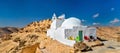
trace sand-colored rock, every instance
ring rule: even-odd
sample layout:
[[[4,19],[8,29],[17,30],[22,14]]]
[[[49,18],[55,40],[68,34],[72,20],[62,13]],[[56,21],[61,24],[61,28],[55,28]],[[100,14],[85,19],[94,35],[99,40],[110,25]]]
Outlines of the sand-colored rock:
[[[91,47],[102,46],[105,44],[98,40],[95,41],[89,42],[85,41],[87,42],[85,42],[87,46]]]
[[[42,53],[40,49],[41,48],[37,48],[35,53]]]
[[[56,40],[52,40],[50,37],[46,36],[46,34],[47,28],[48,30],[52,21],[50,20],[44,20],[42,21],[37,22],[32,22],[32,23],[26,26],[17,32],[10,34],[11,35],[10,39],[3,41],[4,40],[0,39],[0,53],[74,53],[74,48],[63,44],[59,42]],[[120,35],[119,31],[120,33],[120,27],[116,28],[103,27],[99,27],[98,29],[97,27],[97,33],[98,37],[103,38],[101,39],[112,40],[116,40],[116,38],[119,42],[118,38],[119,40],[118,36]],[[102,48],[102,47],[105,48],[106,48],[104,45],[104,47],[103,46],[99,48],[96,49],[96,46],[95,49],[93,48],[94,49],[93,53],[95,53],[102,50],[103,49],[99,49]],[[78,53],[81,53],[81,51],[78,51]],[[104,51],[108,52],[107,50]],[[94,43],[93,41],[92,45]],[[37,44],[38,43],[40,44]]]
[[[21,53],[35,53],[39,51],[37,51],[39,47],[39,43],[35,43],[37,44],[31,46],[25,47],[23,48]]]
[[[51,21],[49,20],[44,20],[39,22],[34,22],[28,25],[20,30],[18,30],[20,31],[16,33],[12,33],[11,36],[12,36],[10,40],[11,40],[11,42],[18,44],[17,47],[16,45],[12,44],[8,44],[3,42],[5,44],[8,46],[8,45],[16,46],[16,47],[13,49],[9,51],[8,50],[10,50],[6,48],[8,47],[6,47],[2,44],[0,44],[2,47],[0,47],[1,48],[5,48],[7,49],[0,52],[6,53],[7,50],[9,52],[7,53],[36,53],[34,52],[38,53],[42,53],[40,52],[47,53],[74,53],[74,51],[72,47],[64,45],[65,44],[62,44],[59,42],[55,40],[52,40],[50,37],[46,36],[46,32],[49,27],[50,27]],[[39,44],[35,45],[37,44],[35,43],[41,43]],[[10,49],[12,48],[14,47],[10,47]]]
[[[108,50],[103,53],[120,53],[120,50]]]
[[[120,27],[97,27],[97,36],[102,39],[106,40],[119,41],[120,40],[119,36],[120,38]]]
[[[0,53],[7,53],[11,51],[17,46],[19,45],[11,40],[7,40],[9,41],[5,41],[0,44]]]

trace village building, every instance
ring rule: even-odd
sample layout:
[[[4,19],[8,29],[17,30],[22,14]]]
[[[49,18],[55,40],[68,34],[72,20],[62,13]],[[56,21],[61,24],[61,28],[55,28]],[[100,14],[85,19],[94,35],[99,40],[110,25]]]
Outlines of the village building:
[[[81,23],[81,20],[77,18],[73,17],[71,17],[67,19],[65,19],[65,15],[64,14],[58,17],[54,14],[52,18],[52,23],[50,29],[48,29],[47,34],[47,36],[49,36],[53,39],[58,41],[66,45],[73,46],[75,42],[76,44],[77,40],[78,42],[81,41],[89,41],[90,39],[94,39],[92,40],[96,39],[96,28],[94,27],[83,26]]]

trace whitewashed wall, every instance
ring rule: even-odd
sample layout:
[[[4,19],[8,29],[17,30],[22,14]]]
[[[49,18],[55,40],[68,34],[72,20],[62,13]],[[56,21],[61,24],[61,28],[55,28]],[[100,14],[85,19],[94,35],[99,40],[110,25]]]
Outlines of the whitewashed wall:
[[[55,29],[48,29],[47,34],[47,36],[51,36],[49,37],[54,38],[55,33]]]
[[[96,39],[97,38],[96,35],[96,28],[94,27],[88,27],[85,34],[87,36],[91,36],[91,35]]]
[[[59,27],[61,27],[61,26],[64,21],[64,19],[57,19],[56,21],[56,25],[57,29]]]
[[[63,28],[58,28],[55,32],[55,39],[60,42],[66,45],[73,46],[75,42],[76,41],[69,40],[65,38],[65,29]]]

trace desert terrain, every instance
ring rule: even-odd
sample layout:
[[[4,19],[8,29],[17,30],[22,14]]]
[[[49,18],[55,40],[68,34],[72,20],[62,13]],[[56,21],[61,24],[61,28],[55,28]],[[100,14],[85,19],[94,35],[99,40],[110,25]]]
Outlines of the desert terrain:
[[[31,23],[20,29],[17,28],[13,30],[8,30],[12,32],[11,33],[7,32],[6,33],[5,32],[6,36],[3,35],[4,37],[5,38],[1,37],[0,40],[0,53],[120,53],[120,27],[97,27],[97,34],[98,40],[94,42],[85,42],[86,45],[92,49],[93,50],[87,51],[83,51],[85,52],[79,51],[75,52],[75,48],[73,47],[68,46],[61,43],[56,40],[51,39],[50,37],[46,36],[46,34],[47,28],[48,30],[52,21],[48,19],[47,20],[37,21]],[[4,32],[0,32],[1,34],[1,35],[5,33]],[[103,45],[99,45],[100,42],[100,44],[103,43]],[[0,31],[4,31],[2,30],[0,29]],[[80,49],[81,49],[81,48],[77,48]],[[85,47],[81,47],[83,48]]]

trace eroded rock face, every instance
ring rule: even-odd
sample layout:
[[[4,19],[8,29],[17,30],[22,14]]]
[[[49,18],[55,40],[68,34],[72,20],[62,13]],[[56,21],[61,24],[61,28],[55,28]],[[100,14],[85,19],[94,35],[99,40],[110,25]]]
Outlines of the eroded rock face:
[[[0,53],[30,53],[31,50],[31,53],[74,53],[74,48],[63,44],[59,42],[56,40],[52,40],[50,37],[46,36],[46,32],[48,28],[49,29],[51,22],[51,20],[44,20],[39,22],[34,22],[21,29],[17,32],[15,32],[11,34],[10,33],[10,38],[7,39],[9,40],[2,41],[4,40],[0,39],[0,46],[1,50],[0,48]],[[105,28],[103,27],[101,27],[97,29],[97,33],[98,37],[108,40],[109,40],[117,38],[120,33],[119,34],[120,30],[120,29],[116,28],[109,28],[105,27]],[[83,46],[82,48],[80,47],[79,46],[79,45],[75,47],[79,47],[78,49],[81,48],[80,50],[84,49],[85,47],[86,49],[86,44],[81,45]],[[77,53],[81,53],[81,51],[77,51]],[[113,35],[115,36],[112,36]]]
[[[120,38],[120,27],[98,27],[97,30],[97,36],[102,39],[106,40],[110,40],[117,41],[119,42]]]
[[[12,40],[7,40],[9,41],[5,41],[0,44],[0,49],[1,47],[0,52],[3,53],[8,53],[12,51],[14,50],[12,49],[16,49],[14,48],[18,46],[18,43],[12,42]]]
[[[8,43],[11,43],[9,44],[5,42],[0,43],[0,47],[1,46],[0,48],[3,48],[5,50],[0,50],[2,53],[6,53],[6,51],[9,53],[9,52],[12,53],[31,53],[29,52],[34,53],[75,53],[72,51],[74,51],[72,47],[64,45],[59,42],[55,40],[52,40],[50,37],[46,36],[46,32],[49,27],[50,27],[51,21],[52,20],[45,20],[38,22],[34,22],[28,25],[20,30],[18,31],[20,32],[9,34],[11,35],[11,39],[9,40],[12,40]],[[9,49],[8,50],[7,46],[10,46],[11,45],[11,47],[9,47]],[[13,43],[15,44],[12,44]],[[38,43],[40,44],[37,44]],[[5,46],[6,45],[6,48]]]
[[[20,30],[21,34],[22,32],[25,33],[23,32],[29,33],[27,32],[31,33],[29,32],[35,32],[44,33],[42,32],[46,33],[47,29],[49,28],[52,21],[51,22],[48,18],[48,20],[38,21],[40,22],[37,21],[33,22]]]
[[[36,44],[29,46],[28,46],[24,48],[23,48],[21,53],[36,53],[37,52],[38,53],[38,49],[40,53],[41,53],[40,49],[39,48],[39,43],[36,43]]]

